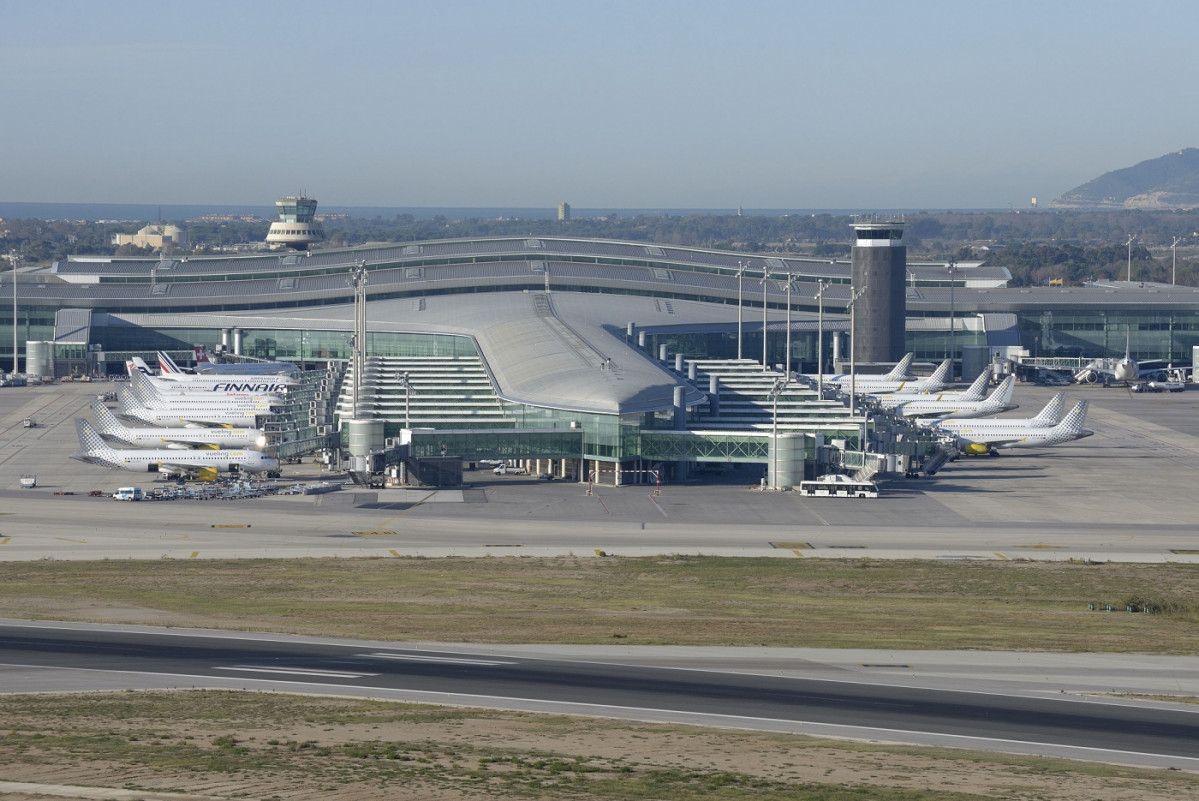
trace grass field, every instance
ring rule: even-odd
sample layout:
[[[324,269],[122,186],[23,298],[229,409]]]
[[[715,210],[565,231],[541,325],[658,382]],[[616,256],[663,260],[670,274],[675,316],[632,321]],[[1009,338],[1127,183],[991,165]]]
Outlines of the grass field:
[[[427,559],[37,562],[0,564],[0,598],[5,616],[224,628],[380,639],[494,643],[590,643],[1022,650],[1188,654],[1199,652],[1199,566],[1107,563],[738,559],[690,557],[529,559],[523,558]],[[1154,613],[1126,613],[1129,603],[1152,608]]]
[[[646,799],[758,799],[762,801],[959,801],[983,799],[1053,799],[1057,801],[1172,801],[1199,796],[1199,776],[961,751],[824,741],[794,736],[342,699],[207,691],[0,697],[0,795],[7,799],[25,798],[5,781],[81,788],[73,798],[99,798],[89,789],[108,787],[137,791],[133,798],[243,798],[336,801],[389,798],[461,801],[498,798],[639,801]]]

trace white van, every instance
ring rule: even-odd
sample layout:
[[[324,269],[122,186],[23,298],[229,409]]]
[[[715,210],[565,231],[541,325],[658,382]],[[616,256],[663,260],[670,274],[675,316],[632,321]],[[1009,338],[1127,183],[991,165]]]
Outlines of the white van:
[[[144,491],[139,487],[122,487],[112,494],[113,500],[130,501],[140,501],[144,499]]]

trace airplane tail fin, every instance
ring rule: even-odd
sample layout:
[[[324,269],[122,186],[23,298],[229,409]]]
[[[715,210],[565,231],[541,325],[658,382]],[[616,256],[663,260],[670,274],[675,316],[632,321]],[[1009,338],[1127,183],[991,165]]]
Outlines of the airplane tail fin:
[[[159,350],[157,353],[158,361],[161,372],[164,374],[180,375],[186,372],[176,364],[171,357],[164,351]]]
[[[149,376],[154,374],[153,372],[143,359],[134,355],[126,365],[132,365],[131,370],[134,369],[142,374]]]
[[[206,346],[201,344],[193,345],[194,356],[197,366],[204,365],[210,365],[211,363]]]
[[[1002,409],[1009,406],[1014,391],[1015,377],[1009,374],[992,393],[988,399],[991,404]]]
[[[908,377],[914,358],[914,352],[908,352],[884,378],[889,381],[903,381]]]
[[[1054,434],[1068,438],[1076,438],[1084,435],[1084,426],[1089,404],[1089,400],[1082,400],[1077,402],[1066,416],[1054,429]]]
[[[1061,421],[1064,408],[1064,404],[1065,392],[1058,392],[1050,400],[1042,410],[1030,421],[1032,425],[1040,427],[1057,425]]]
[[[97,454],[105,454],[113,450],[103,438],[95,431],[87,420],[83,418],[75,418],[77,433],[82,451]]]
[[[914,383],[916,390],[922,392],[937,391],[945,387],[948,381],[951,361],[947,359],[942,362],[930,376]]]
[[[94,429],[101,434],[118,435],[124,428],[116,417],[103,402],[98,399],[93,401],[92,408],[95,420],[95,424]]]
[[[160,403],[160,395],[150,382],[149,378],[140,374],[132,375],[129,388],[141,405],[147,408],[153,408]]]
[[[978,401],[983,400],[986,396],[986,388],[988,384],[991,372],[989,367],[982,371],[969,388],[959,396],[959,400],[966,401]]]

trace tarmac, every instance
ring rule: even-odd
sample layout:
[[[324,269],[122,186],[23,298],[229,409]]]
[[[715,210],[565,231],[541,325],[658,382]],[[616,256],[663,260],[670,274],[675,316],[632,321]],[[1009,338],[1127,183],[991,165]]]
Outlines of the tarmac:
[[[1199,494],[1194,490],[1199,473],[1199,388],[1178,393],[1134,394],[1120,387],[1071,386],[1066,400],[1091,399],[1087,426],[1095,436],[1052,448],[1007,451],[1001,456],[962,457],[931,477],[884,481],[880,499],[802,498],[796,492],[760,491],[761,467],[751,465],[677,485],[597,486],[519,476],[495,476],[487,469],[467,471],[462,488],[365,490],[312,462],[284,466],[283,484],[328,481],[338,489],[318,495],[270,496],[258,499],[115,502],[108,496],[119,486],[169,487],[152,475],[114,471],[69,459],[78,448],[73,419],[90,416],[90,403],[111,384],[95,382],[0,388],[0,561],[32,559],[314,557],[448,555],[592,556],[692,553],[789,558],[923,558],[1199,562]],[[1016,388],[1014,417],[1032,416],[1057,389],[1021,384]],[[22,489],[21,475],[37,475],[37,487]],[[38,426],[24,428],[26,416]]]

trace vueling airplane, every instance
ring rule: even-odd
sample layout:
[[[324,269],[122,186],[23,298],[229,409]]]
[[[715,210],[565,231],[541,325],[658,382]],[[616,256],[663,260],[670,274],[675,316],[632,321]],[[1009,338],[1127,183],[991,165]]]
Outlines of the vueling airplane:
[[[104,438],[139,448],[189,449],[194,448],[262,448],[268,443],[264,431],[252,428],[129,428],[123,425],[102,401],[96,399],[92,405],[95,421],[94,429]]]
[[[126,364],[131,381],[136,380],[151,387],[157,392],[164,395],[177,394],[230,396],[253,395],[280,399],[296,381],[287,377],[265,376],[202,376],[165,374],[156,377],[140,357],[132,357]]]
[[[992,370],[989,366],[976,379],[967,390],[960,392],[947,392],[925,393],[909,392],[877,394],[867,388],[865,393],[875,396],[880,406],[887,409],[894,408],[904,402],[915,400],[937,400],[982,401],[985,397]]]
[[[213,480],[222,472],[242,472],[257,473],[278,471],[279,461],[256,450],[222,450],[114,449],[97,433],[85,419],[79,418],[75,421],[82,451],[71,454],[71,458],[109,468],[137,472],[152,472],[167,476],[195,476],[205,480]]]
[[[932,428],[951,432],[984,426],[991,430],[1031,428],[1047,428],[1056,425],[1061,421],[1064,410],[1065,392],[1059,392],[1054,395],[1037,415],[1031,418],[990,418],[983,422],[976,419],[962,420],[951,418],[933,421]]]
[[[1015,376],[1008,376],[988,397],[979,401],[916,399],[899,403],[894,407],[894,411],[906,417],[934,418],[969,418],[989,416],[1019,407],[1010,402],[1014,387]]]
[[[858,394],[915,393],[930,393],[942,391],[948,386],[949,372],[952,361],[947,359],[941,363],[931,375],[925,378],[902,381],[880,380],[880,376],[857,376],[853,387]],[[835,385],[843,392],[849,392],[851,387],[850,379],[846,378]]]
[[[892,370],[885,374],[856,374],[856,383],[871,382],[896,382],[917,380],[909,374],[914,358],[914,353],[909,352],[898,362]],[[850,379],[850,374],[825,374],[824,379],[825,383],[831,384],[848,383]],[[806,376],[814,381],[818,379],[818,374],[811,374]]]
[[[219,426],[243,427],[248,428],[257,427],[259,418],[269,415],[269,410],[245,408],[214,407],[210,405],[186,405],[176,404],[168,407],[150,408],[141,403],[129,387],[121,387],[117,394],[122,416],[149,424],[172,428],[197,428]]]
[[[1031,421],[973,420],[947,433],[952,433],[964,453],[975,455],[995,452],[1001,449],[1045,447],[1091,436],[1094,432],[1083,429],[1088,408],[1088,401],[1084,400],[1076,403],[1068,415],[1057,424],[1052,426],[1010,425],[1014,423]]]

